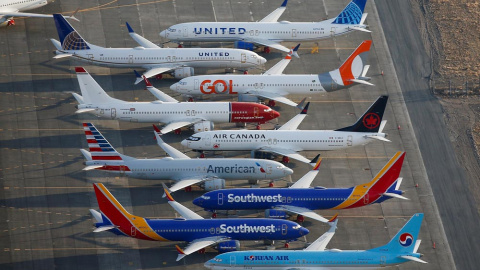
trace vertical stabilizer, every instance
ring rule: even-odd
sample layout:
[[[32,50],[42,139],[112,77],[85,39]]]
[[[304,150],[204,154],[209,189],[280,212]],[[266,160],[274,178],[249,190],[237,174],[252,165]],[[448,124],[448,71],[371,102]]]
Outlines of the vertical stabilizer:
[[[61,45],[63,50],[86,50],[90,49],[88,44],[79,34],[68,22],[63,15],[59,14],[53,14],[53,16],[59,37]]]
[[[379,132],[381,125],[382,120],[388,99],[388,96],[380,96],[362,116],[358,119],[356,123],[351,126],[335,130],[338,131],[362,132],[370,132],[374,133]]]
[[[364,10],[365,6],[367,0],[352,0],[345,8],[336,18],[332,23],[335,24],[347,24],[356,25],[361,23]]]
[[[124,102],[110,97],[103,89],[92,77],[83,67],[76,67],[75,69],[77,76],[77,78],[82,95],[84,104],[93,104],[112,103],[114,102],[119,103]]]
[[[92,161],[115,161],[113,160],[119,161],[123,160],[122,157],[111,145],[104,137],[96,128],[92,123],[83,123],[83,127],[91,156]]]
[[[340,67],[339,70],[343,83],[345,86],[355,83],[353,82],[361,83],[365,83],[365,80],[362,80],[362,73],[368,64],[368,53],[370,50],[372,42],[371,40],[367,40],[362,42]],[[366,83],[370,85],[372,84]]]

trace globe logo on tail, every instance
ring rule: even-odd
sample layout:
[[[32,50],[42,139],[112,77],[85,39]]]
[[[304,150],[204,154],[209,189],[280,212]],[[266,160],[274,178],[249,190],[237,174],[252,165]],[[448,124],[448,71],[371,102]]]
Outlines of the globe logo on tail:
[[[370,129],[374,129],[378,127],[380,125],[381,121],[379,115],[375,113],[369,113],[365,115],[363,119],[363,124],[366,128]]]
[[[407,247],[411,245],[413,242],[413,236],[411,234],[407,233],[404,233],[400,235],[399,240],[400,245],[404,246],[402,247]]]

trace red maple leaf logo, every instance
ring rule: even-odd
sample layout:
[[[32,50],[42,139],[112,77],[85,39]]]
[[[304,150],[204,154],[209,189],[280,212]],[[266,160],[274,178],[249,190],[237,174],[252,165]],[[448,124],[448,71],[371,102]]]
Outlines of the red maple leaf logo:
[[[379,126],[380,122],[380,118],[378,114],[374,113],[368,113],[363,119],[363,123],[366,128],[370,129],[374,129]]]
[[[215,149],[219,148],[219,144],[214,144],[213,147]]]

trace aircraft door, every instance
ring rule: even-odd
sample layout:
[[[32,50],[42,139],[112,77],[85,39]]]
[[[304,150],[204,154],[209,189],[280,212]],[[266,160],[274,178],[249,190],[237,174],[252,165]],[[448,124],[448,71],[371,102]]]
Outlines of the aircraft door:
[[[259,34],[259,30],[255,30],[255,36],[258,36]]]
[[[353,144],[353,139],[352,135],[349,135],[347,138],[347,146],[352,146]]]
[[[287,235],[287,225],[286,224],[282,224],[282,235]]]
[[[176,62],[176,56],[172,56],[172,62]]]
[[[364,196],[364,203],[365,205],[369,204],[369,193],[367,192]]]
[[[384,267],[385,265],[386,267],[386,256],[381,256],[380,259],[380,266]]]
[[[259,108],[258,107],[254,107],[254,117],[259,117]]]
[[[230,258],[230,265],[231,267],[235,267],[236,263],[236,259],[235,255],[231,255]]]
[[[194,90],[199,90],[199,81],[200,80],[196,79],[194,81]]]
[[[111,118],[114,119],[116,118],[116,110],[117,109],[113,108],[111,110]]]
[[[331,35],[332,37],[335,36],[336,31],[336,27],[331,27]]]
[[[249,31],[251,36],[254,36],[254,30],[251,30]]]
[[[247,58],[245,53],[242,53],[241,56],[241,63],[246,63],[246,58]]]
[[[272,166],[271,165],[267,165],[267,169],[266,172],[267,174],[271,174],[272,172]]]
[[[167,61],[170,62],[171,62],[171,56],[167,56]]]
[[[292,37],[296,37],[297,35],[296,29],[292,29]]]
[[[188,37],[188,27],[187,26],[183,26],[183,32],[184,30],[183,35],[183,37]]]
[[[223,193],[218,193],[218,205],[223,205],[223,197],[224,199]]]
[[[136,228],[133,226],[131,226],[131,236],[134,237],[136,236]]]
[[[94,58],[93,54],[87,54],[87,57],[90,63],[92,62]]]
[[[205,141],[205,146],[210,146],[211,142],[211,138],[210,135],[207,135],[204,137]]]
[[[131,63],[129,64],[133,63],[133,55],[129,55],[128,58],[128,63]]]
[[[273,145],[275,145],[279,142],[278,141],[275,137],[273,140]]]

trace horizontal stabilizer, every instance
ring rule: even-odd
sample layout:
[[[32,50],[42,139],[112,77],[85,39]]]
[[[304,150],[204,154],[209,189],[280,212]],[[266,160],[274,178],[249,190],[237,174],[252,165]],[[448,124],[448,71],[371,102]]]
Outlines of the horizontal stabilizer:
[[[408,260],[417,262],[426,264],[427,262],[420,259],[416,257],[412,256],[404,255],[406,256],[398,256],[401,258],[406,259]]]
[[[92,166],[88,166],[82,169],[83,170],[87,171],[92,170],[103,167],[103,165],[90,165]]]
[[[108,231],[109,230],[114,229],[117,227],[113,225],[105,225],[107,226],[102,226],[95,229],[93,232],[97,233],[98,232]]]
[[[90,152],[84,149],[80,149],[81,152],[84,156],[86,160],[87,158],[87,161],[91,161],[92,160],[92,156]]]
[[[371,135],[373,136],[367,136],[365,137],[370,138],[386,142],[391,142],[390,140],[383,137],[377,136]]]
[[[59,54],[53,57],[55,59],[59,59],[69,57],[73,56],[71,55],[73,54],[64,53],[63,54]]]
[[[90,212],[95,219],[97,223],[103,223],[103,219],[101,213],[93,209],[89,209]]]
[[[86,108],[82,109],[78,109],[77,111],[74,112],[77,114],[85,113],[88,112],[95,111],[95,109],[93,108]]]
[[[359,27],[354,26],[350,28],[352,29],[364,32],[371,33],[371,31],[367,29],[360,27]]]
[[[398,194],[394,193],[384,193],[383,195],[395,198],[407,200],[411,200],[410,199]]]
[[[358,79],[349,79],[349,81],[361,84],[372,86],[373,86],[375,85],[371,83],[364,80]]]

